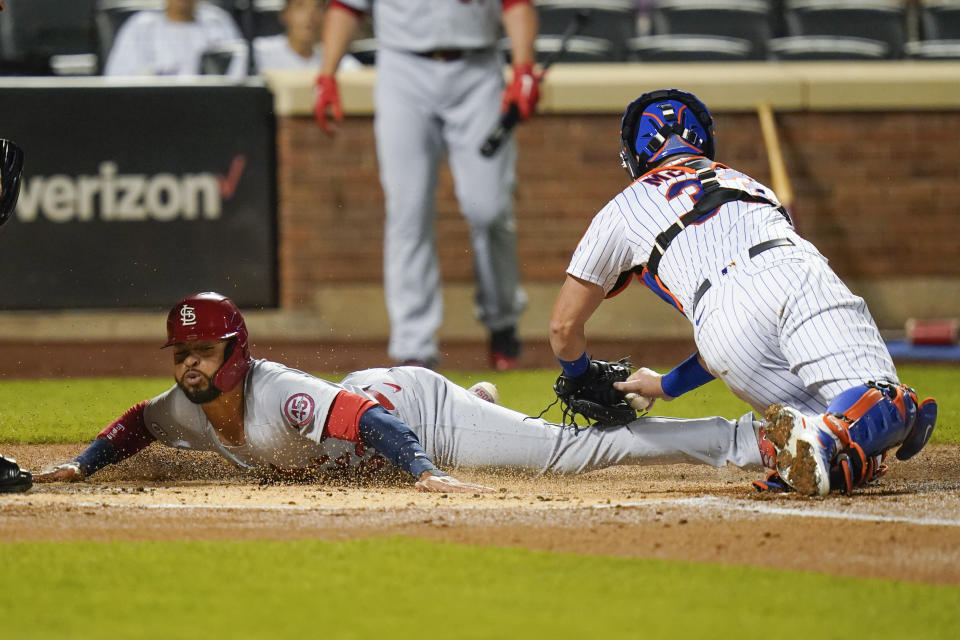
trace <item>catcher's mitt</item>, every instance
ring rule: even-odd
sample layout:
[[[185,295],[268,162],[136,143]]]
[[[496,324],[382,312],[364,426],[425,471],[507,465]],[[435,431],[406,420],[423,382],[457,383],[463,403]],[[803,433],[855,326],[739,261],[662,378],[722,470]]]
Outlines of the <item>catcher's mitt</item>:
[[[585,373],[575,378],[562,374],[555,380],[554,391],[562,404],[564,422],[575,422],[577,414],[603,425],[621,425],[629,423],[636,418],[636,411],[628,404],[624,393],[614,388],[613,383],[617,381],[625,381],[632,371],[628,358],[624,358],[617,362],[591,360]]]

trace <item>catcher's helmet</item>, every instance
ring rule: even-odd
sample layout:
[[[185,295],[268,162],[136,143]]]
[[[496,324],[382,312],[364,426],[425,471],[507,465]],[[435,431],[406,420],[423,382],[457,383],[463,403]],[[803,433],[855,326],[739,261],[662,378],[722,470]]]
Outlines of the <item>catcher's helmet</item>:
[[[224,361],[214,377],[213,383],[222,392],[230,391],[240,383],[250,366],[252,361],[249,350],[248,334],[242,314],[232,300],[216,292],[204,292],[188,296],[179,301],[170,311],[167,318],[167,341],[165,347],[189,341],[231,339],[226,352]]]
[[[643,94],[629,105],[623,116],[620,129],[621,159],[623,166],[634,180],[650,170],[654,164],[668,156],[683,153],[691,153],[713,159],[715,151],[713,118],[706,106],[693,94],[675,89],[664,89]]]
[[[11,216],[16,206],[20,190],[24,156],[22,149],[15,143],[6,139],[0,139],[0,225],[4,224]]]

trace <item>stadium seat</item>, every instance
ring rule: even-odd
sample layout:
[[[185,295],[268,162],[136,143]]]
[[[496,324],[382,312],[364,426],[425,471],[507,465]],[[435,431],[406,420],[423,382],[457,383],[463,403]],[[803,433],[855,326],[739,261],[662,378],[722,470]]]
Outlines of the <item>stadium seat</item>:
[[[889,57],[889,48],[886,42],[863,38],[831,36],[794,36],[772,39],[768,44],[769,57],[774,60],[877,60]]]
[[[754,54],[754,47],[752,42],[746,39],[721,36],[711,36],[674,34],[666,35],[643,36],[631,39],[629,43],[632,58],[639,61],[652,62],[712,62],[746,60],[751,59]]]
[[[376,39],[372,38],[359,38],[351,42],[349,49],[349,53],[359,60],[363,65],[374,65],[376,60],[376,52],[378,47],[378,43]]]
[[[582,36],[574,36],[569,39],[566,50],[560,59],[564,62],[607,62],[622,61],[621,57],[614,54],[614,47],[611,41],[601,38]],[[552,56],[556,56],[561,46],[562,36],[538,36],[535,41],[535,54],[538,62],[543,62]]]
[[[960,0],[920,0],[920,23],[923,40],[960,40]]]
[[[960,59],[960,0],[921,0],[919,8],[920,40],[906,43],[906,52],[909,57],[917,59]]]
[[[285,32],[285,26],[280,22],[279,17],[285,5],[285,0],[253,0],[253,9],[252,13],[253,21],[253,37],[271,36]],[[242,24],[242,17],[237,17],[238,24]]]
[[[5,73],[45,75],[58,72],[91,74],[96,73],[97,61],[97,43],[93,20],[96,0],[6,0],[6,10],[0,18],[0,47],[0,65]]]
[[[610,52],[603,57],[616,61],[621,61],[627,58],[629,40],[636,35],[636,11],[632,0],[538,0],[535,4],[538,13],[539,25],[539,33],[540,37],[561,36],[575,20],[578,13],[582,13],[585,17],[584,23],[576,35],[590,38],[607,40],[610,44]],[[564,60],[572,59],[565,56]]]
[[[766,55],[766,43],[772,37],[771,20],[771,6],[767,0],[661,0],[654,5],[651,22],[654,34],[722,36],[747,40],[751,43],[752,49],[750,57],[754,59],[764,59]]]
[[[866,51],[862,42],[855,40],[845,45],[840,38],[850,38],[878,41],[885,44],[886,58],[898,58],[903,57],[906,28],[906,10],[903,2],[896,0],[786,0],[784,4],[787,35],[792,37],[817,36],[819,41],[809,43],[808,49],[811,53],[832,42],[839,47],[838,54],[842,58],[857,57]],[[777,46],[778,56],[785,51],[801,52],[804,48],[799,41],[788,41]],[[818,38],[822,36],[830,36],[826,41]],[[825,56],[830,54],[826,51],[821,51]],[[826,59],[816,55],[818,59]]]
[[[245,39],[232,42],[225,42],[207,50],[202,54],[200,64],[200,73],[204,75],[225,75],[236,58],[244,61],[248,60],[249,50]]]

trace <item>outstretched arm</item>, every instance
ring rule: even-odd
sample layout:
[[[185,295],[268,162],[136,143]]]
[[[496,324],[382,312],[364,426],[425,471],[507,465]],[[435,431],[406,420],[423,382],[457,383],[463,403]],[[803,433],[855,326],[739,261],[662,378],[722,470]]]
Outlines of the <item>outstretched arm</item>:
[[[35,475],[34,480],[38,482],[72,482],[82,480],[105,466],[119,462],[137,453],[156,439],[146,428],[144,417],[144,408],[147,403],[143,402],[132,407],[119,418],[106,427],[94,440],[86,450],[71,461],[59,465],[50,471]]]
[[[360,442],[375,449],[394,465],[411,474],[416,481],[416,488],[421,491],[450,493],[455,492],[494,492],[492,488],[461,482],[437,469],[410,427],[381,406],[362,396],[342,390],[335,399],[324,429],[324,434],[331,437]]]

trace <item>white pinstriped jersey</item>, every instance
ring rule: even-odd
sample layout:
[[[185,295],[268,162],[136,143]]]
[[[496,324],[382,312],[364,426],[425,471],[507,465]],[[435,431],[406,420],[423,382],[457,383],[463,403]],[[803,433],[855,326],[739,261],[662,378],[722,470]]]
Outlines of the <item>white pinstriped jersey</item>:
[[[567,273],[598,285],[609,292],[622,272],[647,262],[657,236],[695,205],[693,197],[699,189],[695,170],[686,166],[670,165],[647,173],[622,191],[597,214],[575,251]],[[815,254],[817,249],[798,237],[781,213],[768,204],[735,201],[722,206],[716,214],[687,228],[674,239],[659,265],[659,276],[682,305],[685,313],[691,319],[693,298],[700,283],[733,263],[744,262],[750,247],[768,239],[788,237]],[[772,190],[740,172],[715,163],[720,186],[739,189],[780,204]]]
[[[670,244],[660,262],[658,275],[694,326],[694,339],[709,370],[758,411],[778,402],[787,402],[801,409],[818,413],[842,390],[869,380],[897,381],[895,367],[863,300],[851,293],[827,265],[827,261],[812,244],[799,237],[782,214],[769,204],[734,201],[721,206],[715,213],[683,230]],[[657,236],[692,208],[699,186],[694,169],[669,164],[648,173],[623,190],[597,214],[574,252],[567,273],[611,291],[621,273],[647,262]],[[742,173],[715,163],[720,186],[736,188],[779,204],[773,191]],[[749,257],[750,248],[773,239],[787,239],[792,243]],[[693,309],[695,295],[706,279],[712,284]]]
[[[478,49],[494,47],[499,37],[502,13],[502,0],[337,0],[342,4],[363,12],[372,12],[374,32],[380,46],[401,50],[420,52],[446,48]]]

